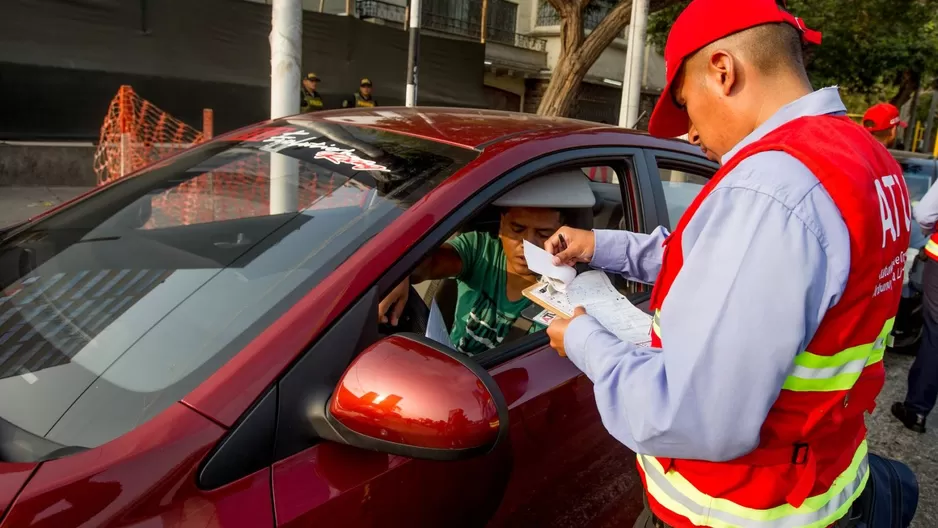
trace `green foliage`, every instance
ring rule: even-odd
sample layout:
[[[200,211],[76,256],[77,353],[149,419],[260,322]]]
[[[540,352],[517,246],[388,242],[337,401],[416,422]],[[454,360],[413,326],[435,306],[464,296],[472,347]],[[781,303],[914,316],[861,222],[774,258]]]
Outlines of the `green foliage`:
[[[846,90],[865,99],[880,100],[885,96],[897,92],[894,88],[901,74],[906,71],[935,75],[938,71],[938,0],[789,0],[788,5],[792,12],[804,18],[807,26],[823,32],[823,43],[820,47],[810,46],[807,52],[808,72],[815,86],[839,85]],[[684,2],[651,14],[648,28],[650,39],[658,49],[663,50],[667,35],[675,18],[689,2]]]

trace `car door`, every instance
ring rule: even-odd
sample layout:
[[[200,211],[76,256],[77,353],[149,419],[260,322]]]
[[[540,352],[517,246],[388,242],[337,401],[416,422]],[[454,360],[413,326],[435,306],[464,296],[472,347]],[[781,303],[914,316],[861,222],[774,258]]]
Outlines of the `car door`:
[[[568,360],[549,347],[546,335],[540,333],[529,337],[530,342],[519,342],[513,347],[528,348],[527,352],[504,350],[501,355],[513,358],[500,363],[497,358],[482,358],[505,395],[511,410],[511,445],[513,453],[511,478],[502,505],[488,526],[622,526],[631,524],[642,508],[642,485],[635,469],[634,454],[605,431],[596,406],[591,382]],[[623,150],[617,158],[604,160],[582,160],[578,162],[593,182],[594,194],[605,201],[611,189],[621,209],[621,215],[608,215],[602,208],[594,209],[594,228],[648,231],[658,224],[654,203],[654,187],[641,150]],[[616,285],[640,306],[648,299],[648,286],[622,281]]]

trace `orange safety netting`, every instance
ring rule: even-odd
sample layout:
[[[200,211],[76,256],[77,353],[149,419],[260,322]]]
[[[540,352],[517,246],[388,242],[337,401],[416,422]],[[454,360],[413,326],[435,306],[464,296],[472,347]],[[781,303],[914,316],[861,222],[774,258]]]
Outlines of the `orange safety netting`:
[[[170,115],[134,92],[130,86],[123,85],[111,102],[103,124],[93,166],[100,184],[109,182],[203,141],[203,133]]]
[[[231,160],[186,180],[151,197],[151,216],[144,226],[149,229],[271,215],[271,181],[270,153],[236,155]],[[111,104],[102,128],[100,140],[95,157],[95,167],[99,185],[112,181],[212,137],[211,110],[205,110],[203,133],[176,119],[134,92],[130,86],[122,86]],[[363,208],[372,190],[342,176],[309,163],[297,163],[295,188],[289,193],[297,200],[288,209],[302,210],[310,207],[325,208],[354,206]]]
[[[269,153],[250,155],[194,177],[154,197],[152,201],[152,215],[145,228],[159,228],[271,215],[271,191]],[[351,206],[365,208],[367,199],[373,194],[371,189],[336,173],[305,164],[299,164],[296,186],[296,210],[304,210],[312,207],[322,209]]]

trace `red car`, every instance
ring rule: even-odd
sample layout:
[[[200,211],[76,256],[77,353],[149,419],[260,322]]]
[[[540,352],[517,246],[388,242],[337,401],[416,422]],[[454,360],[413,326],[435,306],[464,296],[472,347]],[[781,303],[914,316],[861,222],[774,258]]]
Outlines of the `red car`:
[[[431,250],[461,229],[493,229],[494,200],[523,182],[557,171],[582,171],[596,199],[594,206],[566,219],[580,227],[645,231],[673,222],[716,168],[691,145],[591,123],[488,111],[444,109],[385,109],[326,112],[278,120],[229,133],[0,233],[0,508],[3,527],[314,526],[629,526],[643,505],[632,454],[606,433],[596,409],[590,382],[568,361],[549,348],[545,332],[527,333],[471,358],[423,338],[433,291],[444,313],[452,310],[452,279],[411,296],[398,327],[377,324],[377,303]],[[648,294],[648,287],[616,278],[616,285],[640,304]]]

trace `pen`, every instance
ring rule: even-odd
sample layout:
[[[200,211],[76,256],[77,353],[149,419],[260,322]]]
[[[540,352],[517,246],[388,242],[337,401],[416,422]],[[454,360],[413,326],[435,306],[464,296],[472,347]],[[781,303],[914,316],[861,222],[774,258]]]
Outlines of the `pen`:
[[[567,245],[564,237],[562,233],[558,233],[558,237],[560,242],[560,251],[564,251],[567,249]]]

